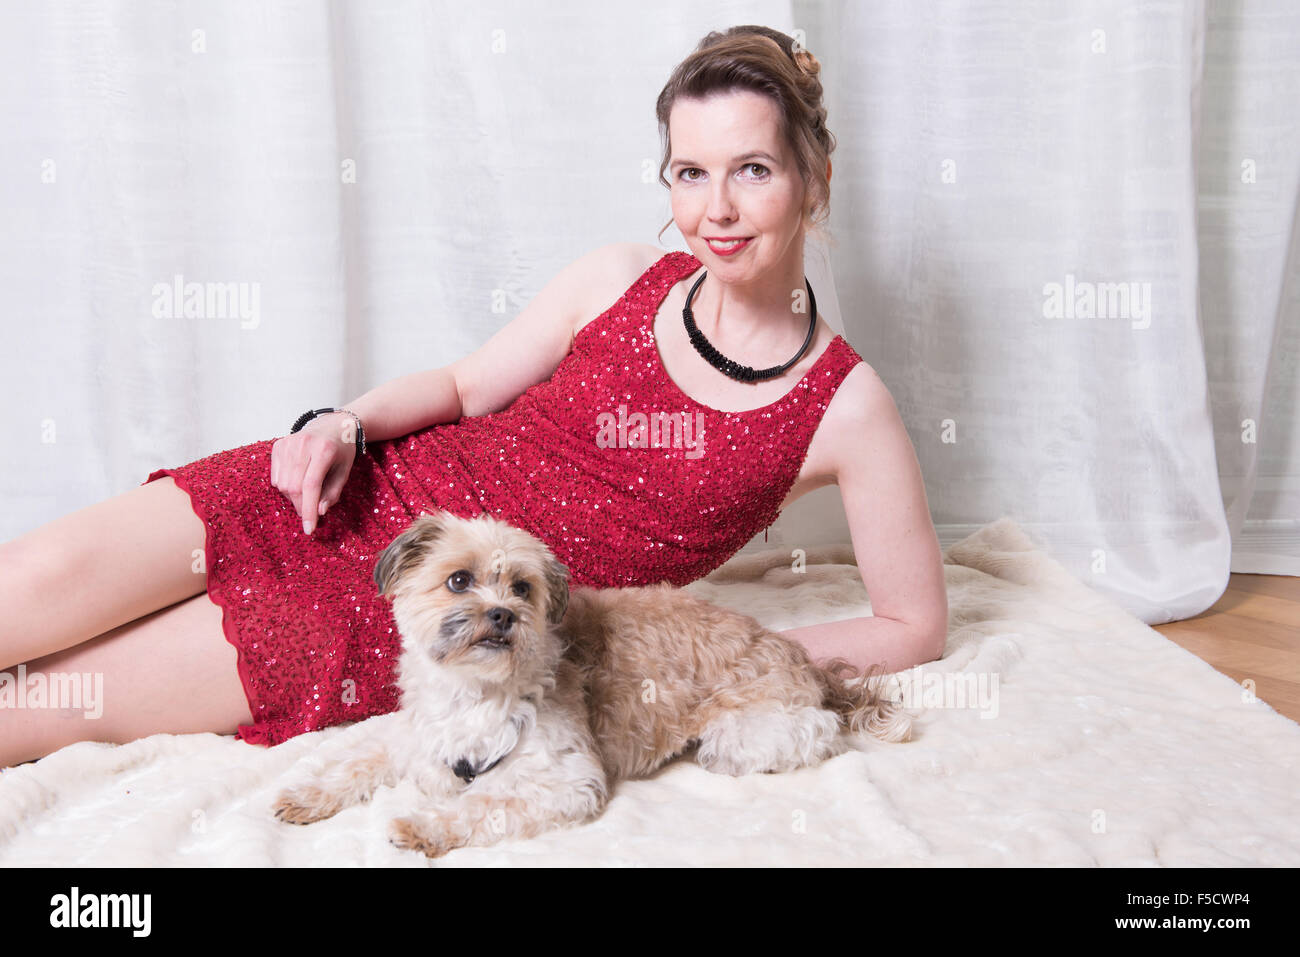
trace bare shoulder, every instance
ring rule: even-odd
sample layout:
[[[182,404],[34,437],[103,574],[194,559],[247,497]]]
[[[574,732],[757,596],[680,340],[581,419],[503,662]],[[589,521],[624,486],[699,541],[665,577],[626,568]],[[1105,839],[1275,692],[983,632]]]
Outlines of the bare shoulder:
[[[647,243],[619,242],[599,247],[577,260],[571,267],[575,280],[584,291],[581,311],[576,321],[575,334],[615,303],[640,276],[667,253],[663,250]]]
[[[873,422],[879,423],[882,416],[897,412],[893,398],[886,385],[873,368],[865,360],[855,365],[843,379],[826,411],[824,421],[828,421],[835,429],[867,426]]]

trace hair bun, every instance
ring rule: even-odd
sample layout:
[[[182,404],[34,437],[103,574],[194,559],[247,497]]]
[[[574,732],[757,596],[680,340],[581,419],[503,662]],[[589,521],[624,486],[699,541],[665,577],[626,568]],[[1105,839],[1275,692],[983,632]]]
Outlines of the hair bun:
[[[820,64],[816,57],[806,48],[801,45],[796,39],[791,46],[791,56],[796,65],[803,71],[814,76],[820,72]]]

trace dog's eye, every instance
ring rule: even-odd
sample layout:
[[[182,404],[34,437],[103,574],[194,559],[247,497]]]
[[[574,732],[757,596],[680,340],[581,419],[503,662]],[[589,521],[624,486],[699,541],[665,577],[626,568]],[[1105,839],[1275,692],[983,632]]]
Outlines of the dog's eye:
[[[468,588],[472,580],[472,575],[466,570],[459,570],[452,573],[447,580],[447,587],[454,592],[463,592]]]
[[[515,595],[522,598],[527,597],[530,590],[530,582],[520,580],[514,583],[512,587],[512,590]]]

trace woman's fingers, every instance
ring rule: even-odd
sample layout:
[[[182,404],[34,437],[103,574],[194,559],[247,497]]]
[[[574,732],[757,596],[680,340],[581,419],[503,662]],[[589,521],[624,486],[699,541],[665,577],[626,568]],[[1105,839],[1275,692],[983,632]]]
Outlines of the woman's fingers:
[[[293,505],[297,513],[301,515],[301,483],[292,482],[292,476],[302,476],[310,459],[302,457],[303,450],[301,441],[295,442],[294,436],[279,439],[272,447],[272,485],[284,495]]]
[[[338,499],[349,474],[355,449],[351,444],[341,445],[327,436],[305,431],[279,440],[272,446],[271,467],[271,484],[289,499],[302,520],[305,534],[313,534],[319,520]]]
[[[303,520],[304,533],[310,535],[313,531],[320,516],[319,508],[324,480],[335,458],[333,444],[327,444],[313,449],[312,456],[303,478],[299,513]]]
[[[350,472],[350,464],[346,455],[342,454],[335,462],[333,468],[328,472],[318,509],[318,514],[323,517],[328,508],[332,507],[339,499]]]

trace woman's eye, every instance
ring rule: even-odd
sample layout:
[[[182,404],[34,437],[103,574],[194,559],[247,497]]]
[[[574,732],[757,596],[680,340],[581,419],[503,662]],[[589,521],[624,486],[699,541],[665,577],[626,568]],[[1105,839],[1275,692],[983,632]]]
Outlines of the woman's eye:
[[[770,172],[767,167],[759,163],[751,163],[742,168],[750,173],[752,178],[761,179],[766,177]],[[684,168],[679,175],[687,182],[699,182],[703,175],[703,171],[697,168]],[[699,172],[700,176],[689,175]]]
[[[524,581],[518,581],[513,584],[512,590],[515,595],[522,598],[527,596],[530,590],[530,586],[528,582]]]
[[[459,570],[451,574],[447,581],[447,585],[450,590],[454,592],[464,592],[469,586],[473,576],[466,570]]]

